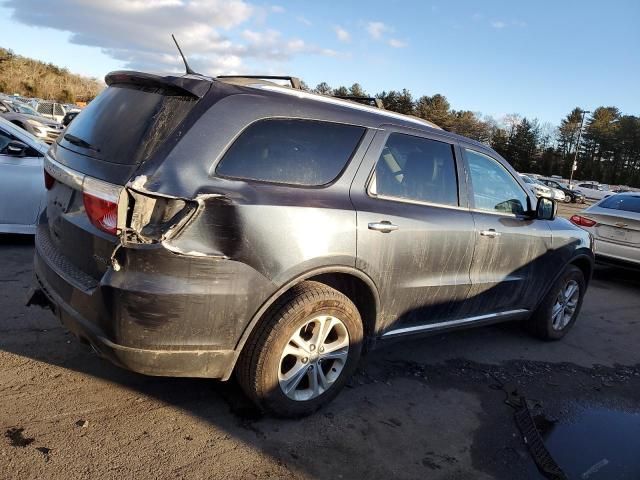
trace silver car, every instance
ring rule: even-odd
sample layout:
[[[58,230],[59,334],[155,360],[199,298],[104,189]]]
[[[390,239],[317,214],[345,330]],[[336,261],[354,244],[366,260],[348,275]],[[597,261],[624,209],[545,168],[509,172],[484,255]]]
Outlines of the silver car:
[[[602,200],[578,214],[571,217],[571,222],[590,232],[594,237],[596,258],[602,261],[627,262],[640,267],[640,192],[627,192],[612,195]]]
[[[44,185],[43,162],[44,155],[48,149],[48,145],[5,119],[0,118],[0,233],[14,233],[31,234],[35,233],[35,227],[38,215],[44,202],[46,189]]]

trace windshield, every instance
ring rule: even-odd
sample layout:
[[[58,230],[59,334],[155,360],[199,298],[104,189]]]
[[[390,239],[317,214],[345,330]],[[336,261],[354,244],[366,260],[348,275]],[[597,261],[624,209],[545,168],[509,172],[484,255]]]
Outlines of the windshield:
[[[640,213],[640,194],[636,195],[617,195],[609,197],[602,201],[599,205],[599,207],[603,208],[619,210],[637,213]]]
[[[15,110],[20,113],[38,116],[42,116],[36,110],[29,106],[28,105],[14,102],[12,105]]]

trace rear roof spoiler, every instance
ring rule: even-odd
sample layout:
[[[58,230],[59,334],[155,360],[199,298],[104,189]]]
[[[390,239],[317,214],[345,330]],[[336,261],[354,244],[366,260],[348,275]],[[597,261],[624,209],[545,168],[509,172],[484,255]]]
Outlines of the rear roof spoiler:
[[[215,78],[219,78],[223,79],[228,78],[246,78],[250,79],[273,80],[284,80],[289,81],[292,89],[302,90],[301,82],[298,77],[290,76],[266,75],[219,75]]]
[[[105,83],[109,86],[120,84],[134,85],[144,87],[167,89],[174,94],[185,95],[201,98],[206,94],[212,85],[212,81],[206,77],[201,77],[192,75],[176,76],[161,76],[142,72],[132,71],[115,71],[108,73],[105,77]]]

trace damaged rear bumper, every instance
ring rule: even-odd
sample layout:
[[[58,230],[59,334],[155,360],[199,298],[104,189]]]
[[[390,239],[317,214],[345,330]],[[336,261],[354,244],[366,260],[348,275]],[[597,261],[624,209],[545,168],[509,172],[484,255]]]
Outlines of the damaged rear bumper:
[[[228,377],[235,359],[233,350],[168,350],[135,348],[116,344],[108,339],[89,322],[84,319],[72,308],[61,300],[38,275],[36,279],[41,290],[52,303],[53,310],[57,315],[62,324],[81,340],[91,345],[94,350],[102,357],[119,366],[145,375],[218,378],[223,379]]]
[[[119,366],[142,374],[156,376],[178,376],[215,378],[226,379],[231,372],[235,358],[233,350],[169,350],[134,348],[114,343],[70,306],[64,302],[40,276],[36,274],[36,281],[40,291],[50,300],[52,309],[63,325],[82,341],[90,344],[100,356]]]
[[[234,349],[243,322],[235,322],[227,310],[241,302],[247,303],[247,291],[236,284],[236,291],[243,294],[229,296],[227,290],[221,293],[210,287],[204,293],[195,281],[179,277],[164,278],[156,272],[148,276],[140,272],[128,272],[126,277],[109,273],[99,282],[77,270],[60,255],[56,255],[55,247],[47,244],[47,230],[38,230],[34,262],[36,289],[29,303],[46,306],[42,294],[48,299],[54,312],[62,323],[79,338],[88,343],[103,357],[122,367],[144,374],[158,376],[200,377],[226,379],[231,375],[237,355]],[[208,260],[183,258],[167,252],[170,257],[185,264],[184,269],[193,275],[195,263]],[[166,283],[172,291],[158,292]],[[158,263],[163,263],[157,252],[155,258]],[[243,285],[250,290],[250,282]],[[222,265],[212,268],[221,270]],[[220,308],[211,309],[214,304]]]

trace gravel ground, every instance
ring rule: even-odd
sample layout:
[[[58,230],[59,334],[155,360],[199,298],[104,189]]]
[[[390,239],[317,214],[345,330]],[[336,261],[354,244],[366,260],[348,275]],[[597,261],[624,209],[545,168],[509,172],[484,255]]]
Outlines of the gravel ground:
[[[222,478],[227,479],[266,478],[382,478],[478,479],[489,478],[540,478],[513,418],[514,409],[505,403],[507,385],[532,400],[536,415],[562,422],[587,406],[631,413],[640,410],[640,277],[637,272],[599,267],[574,330],[561,342],[543,343],[528,337],[518,325],[495,326],[393,344],[367,356],[353,381],[331,405],[311,417],[295,422],[261,417],[243,398],[235,384],[196,379],[153,378],[127,372],[102,360],[63,329],[49,311],[22,306],[31,278],[32,240],[8,235],[0,240],[0,427],[5,438],[0,439],[0,479]],[[563,206],[564,216],[583,207]],[[586,459],[591,466],[601,459]]]

